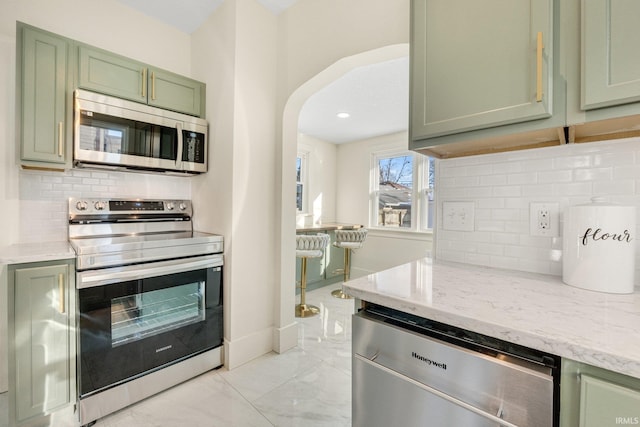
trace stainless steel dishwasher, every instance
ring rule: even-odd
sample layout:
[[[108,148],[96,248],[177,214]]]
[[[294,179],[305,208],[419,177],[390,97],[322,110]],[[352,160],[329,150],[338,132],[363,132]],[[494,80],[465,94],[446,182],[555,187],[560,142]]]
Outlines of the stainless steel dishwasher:
[[[559,357],[384,307],[370,304],[353,317],[353,381],[352,420],[355,427],[395,426],[448,427],[456,426],[467,427],[503,426],[534,427],[557,427],[559,423]]]

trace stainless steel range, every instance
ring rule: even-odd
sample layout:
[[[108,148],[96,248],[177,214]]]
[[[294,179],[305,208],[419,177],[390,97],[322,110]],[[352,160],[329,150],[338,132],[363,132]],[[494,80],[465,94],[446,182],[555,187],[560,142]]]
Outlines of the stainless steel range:
[[[191,202],[187,200],[73,199],[69,199],[69,240],[77,255],[76,273],[78,318],[78,389],[80,422],[84,425],[142,399],[223,364],[223,329],[222,294],[223,240],[221,236],[193,231]]]

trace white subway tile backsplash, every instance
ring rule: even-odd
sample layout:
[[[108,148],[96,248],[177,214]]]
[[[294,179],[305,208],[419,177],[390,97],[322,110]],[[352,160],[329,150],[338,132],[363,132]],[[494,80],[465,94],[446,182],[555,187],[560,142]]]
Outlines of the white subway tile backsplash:
[[[542,185],[539,184],[535,185],[522,185],[522,196],[531,198],[550,197],[554,190],[554,186],[551,184],[546,184]]]
[[[481,176],[480,179],[480,185],[484,186],[488,186],[503,185],[507,184],[507,175],[502,174],[498,174],[496,175],[491,175]]]
[[[170,176],[123,172],[81,170],[76,169],[66,172],[20,171],[19,178],[20,220],[19,243],[67,240],[67,228],[68,198],[73,197],[100,198],[115,197],[160,198],[191,199],[191,179],[187,177]]]
[[[593,196],[606,196],[611,202],[637,206],[640,221],[640,137],[623,140],[564,145],[531,150],[485,155],[438,161],[436,179],[437,202],[441,213],[442,201],[460,199],[474,201],[476,209],[476,226],[473,232],[453,232],[442,230],[438,224],[436,235],[436,255],[439,259],[549,274],[560,275],[562,270],[562,234],[558,237],[545,237],[529,236],[529,203],[534,202],[554,202],[560,205],[560,221],[562,226],[565,210],[571,205],[588,203]],[[640,274],[635,275],[640,282]]]
[[[535,159],[527,161],[525,160],[520,160],[522,163],[522,170],[525,172],[533,172],[548,171],[553,170],[553,158],[548,158],[546,159]],[[526,151],[532,151],[531,149]]]
[[[478,220],[476,229],[480,231],[484,231],[499,232],[504,231],[504,223],[497,222],[492,220]]]
[[[588,167],[592,166],[592,155],[578,155],[574,156],[558,157],[553,159],[553,163],[554,169],[559,170],[571,169],[575,168]]]
[[[464,176],[460,177],[456,177],[454,182],[456,186],[461,187],[476,187],[480,185],[481,181],[480,177],[476,176]]]
[[[543,172],[538,173],[538,183],[550,183],[567,182],[571,182],[573,177],[572,170],[558,170]]]
[[[494,186],[492,192],[495,197],[518,197],[522,195],[522,188],[519,186]]]
[[[528,173],[516,173],[507,175],[507,184],[511,185],[534,184],[538,182],[538,177],[537,173],[530,172]]]
[[[613,177],[616,179],[640,179],[640,169],[636,164],[635,166],[631,165],[631,166],[624,165],[622,166],[618,166],[613,169]]]
[[[635,157],[633,151],[629,150],[625,150],[625,152],[617,152],[595,153],[593,155],[593,166],[597,167],[604,166],[614,166],[618,169],[628,165],[633,165],[635,161]]]
[[[579,169],[574,170],[574,180],[579,181],[604,181],[611,180],[613,175],[613,167],[607,167],[605,168],[601,168]]]
[[[564,183],[556,184],[554,194],[561,197],[567,196],[588,195],[593,194],[593,182],[572,182],[570,183]]]

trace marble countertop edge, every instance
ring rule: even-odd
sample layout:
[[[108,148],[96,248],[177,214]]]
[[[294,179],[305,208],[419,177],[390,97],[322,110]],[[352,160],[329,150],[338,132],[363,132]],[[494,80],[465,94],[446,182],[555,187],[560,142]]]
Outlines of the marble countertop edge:
[[[569,315],[566,311],[543,313],[537,315],[547,316],[543,324],[527,324],[527,319],[535,318],[535,311],[541,304],[534,301],[527,305],[516,299],[508,302],[515,304],[518,309],[523,311],[524,317],[516,319],[505,317],[505,322],[497,322],[499,305],[491,312],[482,311],[466,313],[456,312],[456,306],[436,306],[444,301],[455,299],[449,295],[440,298],[437,303],[433,303],[412,299],[413,295],[394,295],[387,286],[380,283],[381,280],[388,280],[394,276],[387,271],[386,275],[372,275],[343,283],[344,291],[359,299],[382,305],[419,316],[543,351],[573,360],[635,377],[640,379],[640,344],[634,343],[637,333],[633,328],[629,333],[629,342],[619,342],[625,335],[627,321],[636,319],[640,312],[622,313],[613,313],[613,308],[605,314],[619,314],[621,324],[616,326],[615,319],[610,322],[619,329],[608,336],[596,336],[607,332],[590,327],[589,322],[597,322],[597,319],[584,319],[583,329],[579,330],[572,324],[566,325],[561,322]],[[554,298],[556,303],[564,309],[577,303],[573,300],[562,301],[563,297],[568,299],[582,296],[586,301],[597,300],[598,295],[590,291],[578,290],[558,284],[558,278],[550,275],[548,282],[554,288],[540,290],[540,298]],[[538,286],[546,280],[545,276],[519,272],[513,272],[513,276],[518,278],[518,282],[530,280],[532,284]],[[452,293],[459,298],[458,289],[455,285],[433,282],[434,294],[446,294],[449,285]],[[494,270],[481,267],[482,271],[509,279],[509,270]],[[634,311],[638,306],[636,297],[615,296],[607,295],[612,300],[631,300],[631,306]],[[447,274],[456,274],[456,266],[443,262],[443,267],[447,269]],[[476,266],[463,266],[459,269],[466,273]],[[473,286],[482,286],[482,279]],[[522,288],[516,287],[513,292],[519,292]],[[399,274],[398,278],[410,277]],[[510,295],[505,295],[503,299],[508,300]],[[512,326],[506,323],[513,319]],[[487,286],[495,286],[494,282]]]
[[[0,264],[6,265],[59,260],[73,259],[77,256],[74,251],[67,241],[54,241],[50,242],[21,243],[0,247]]]

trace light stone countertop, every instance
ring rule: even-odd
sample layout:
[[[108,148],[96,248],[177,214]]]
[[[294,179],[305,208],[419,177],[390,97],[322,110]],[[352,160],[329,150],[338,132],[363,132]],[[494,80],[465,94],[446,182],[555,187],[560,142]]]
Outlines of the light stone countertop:
[[[26,243],[0,247],[0,264],[15,264],[33,262],[39,262],[55,260],[70,259],[75,258],[76,254],[67,241],[62,241],[58,242]]]
[[[565,285],[560,277],[437,261],[426,258],[343,283],[344,291],[360,299],[540,350],[599,367],[640,378],[640,293],[637,288],[634,294],[610,294],[585,290]]]

